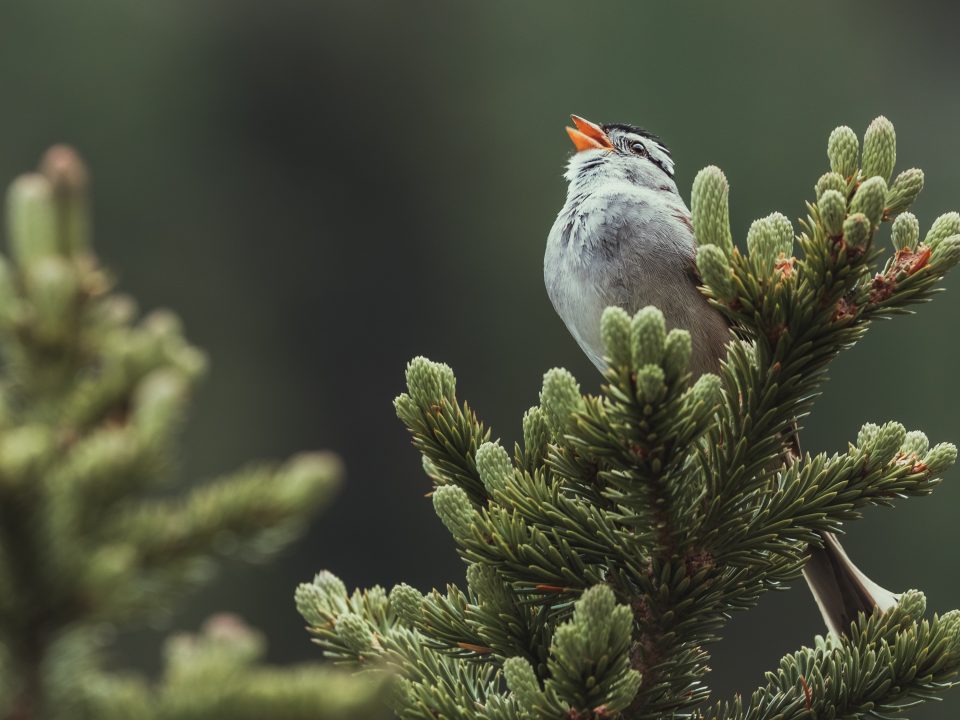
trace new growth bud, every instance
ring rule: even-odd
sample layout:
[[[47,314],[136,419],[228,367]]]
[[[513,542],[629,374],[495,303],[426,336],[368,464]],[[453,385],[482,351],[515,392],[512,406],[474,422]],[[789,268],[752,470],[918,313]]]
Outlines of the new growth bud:
[[[916,217],[912,213],[904,212],[898,216],[892,225],[891,232],[891,237],[895,250],[912,249],[916,247],[919,240],[919,223]]]
[[[52,186],[45,176],[38,174],[27,174],[16,179],[9,188],[7,199],[7,211],[8,231],[13,257],[21,267],[27,268],[38,259],[58,254],[57,218]]]
[[[896,177],[888,191],[885,203],[887,215],[895,215],[910,207],[924,187],[924,172],[916,167],[902,172]]]
[[[533,668],[528,660],[522,657],[507,658],[503,665],[503,673],[508,687],[522,707],[529,712],[534,712],[544,704],[544,695]]]
[[[555,438],[560,438],[566,431],[567,425],[572,415],[580,410],[582,406],[582,399],[579,386],[572,374],[561,368],[554,368],[545,373],[542,389],[540,395],[540,402],[547,424]]]
[[[452,369],[446,364],[433,362],[422,356],[418,356],[409,362],[406,371],[406,378],[409,394],[421,408],[428,408],[434,405],[439,405],[444,398],[451,403],[455,402],[455,389],[456,381]]]
[[[664,316],[660,310],[652,306],[647,306],[638,311],[632,320],[630,331],[632,365],[638,368],[648,364],[659,365],[663,356],[666,333]]]
[[[522,426],[524,449],[525,454],[528,460],[541,461],[544,456],[551,437],[550,430],[543,411],[539,406],[534,406],[525,413],[522,420]]]
[[[497,443],[491,442],[485,442],[478,449],[475,456],[477,469],[481,479],[488,493],[492,496],[497,491],[504,489],[510,482],[513,472],[513,464],[506,450]]]
[[[705,284],[715,295],[719,300],[730,301],[735,297],[733,282],[733,272],[725,253],[717,245],[708,244],[698,247],[696,259],[698,269]]]
[[[835,190],[845,197],[847,190],[847,182],[839,173],[833,172],[828,172],[820,177],[815,187],[815,190],[818,202],[826,190]]]
[[[607,355],[613,366],[627,366],[631,361],[631,354],[630,327],[631,319],[628,313],[620,307],[612,306],[606,308],[601,317],[601,338]]]
[[[711,244],[715,245],[728,255],[733,251],[733,244],[729,218],[729,207],[728,203],[729,187],[726,177],[720,169],[714,166],[710,166],[701,170],[694,180],[691,199],[692,220],[698,242],[703,245]]]
[[[924,243],[931,248],[935,248],[942,240],[955,235],[960,234],[960,213],[955,212],[951,212],[939,216],[934,222],[924,239]]]
[[[931,474],[938,474],[943,472],[955,463],[957,459],[957,447],[951,443],[941,443],[936,445],[928,452],[923,461]]]
[[[890,180],[896,161],[896,137],[893,124],[883,115],[873,120],[867,128],[864,138],[862,169],[864,177],[869,178],[877,175],[886,182]]]
[[[371,651],[374,646],[374,637],[365,620],[354,613],[345,613],[336,620],[335,629],[336,634],[348,649],[359,655]]]
[[[459,539],[467,537],[477,514],[469,498],[463,489],[455,485],[445,485],[437,488],[433,493],[433,505],[436,513],[455,539]]]
[[[873,227],[878,226],[883,218],[887,189],[886,182],[880,177],[874,176],[863,182],[856,192],[851,202],[850,209],[851,214],[862,213],[870,222]]]
[[[843,224],[843,234],[846,241],[847,245],[854,247],[862,247],[868,242],[872,234],[872,227],[868,218],[863,213],[858,213],[849,215]]]
[[[857,172],[859,145],[858,138],[852,129],[844,125],[835,129],[829,136],[827,152],[831,170],[845,178],[849,178]]]
[[[422,616],[422,607],[423,595],[417,590],[404,582],[393,587],[389,595],[390,607],[400,620],[414,628]]]
[[[692,350],[692,341],[689,331],[681,329],[674,329],[668,334],[665,342],[664,351],[663,367],[668,381],[672,382],[683,375],[688,371]]]
[[[844,196],[838,191],[831,189],[824,192],[821,196],[818,203],[820,217],[827,234],[831,237],[839,237],[843,232],[843,223],[846,217],[846,202]]]

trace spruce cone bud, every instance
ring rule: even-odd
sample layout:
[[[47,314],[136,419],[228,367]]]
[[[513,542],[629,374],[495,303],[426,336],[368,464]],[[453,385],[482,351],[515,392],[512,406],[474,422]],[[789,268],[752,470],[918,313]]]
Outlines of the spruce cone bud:
[[[506,450],[497,443],[491,442],[484,442],[476,452],[476,466],[481,479],[488,493],[492,496],[497,491],[506,487],[512,479],[513,469],[513,464]]]
[[[295,604],[298,612],[310,626],[316,627],[323,625],[328,621],[325,612],[330,610],[325,597],[321,589],[310,583],[301,583],[295,590]]]
[[[393,587],[389,595],[390,607],[399,619],[408,625],[415,627],[422,616],[422,605],[423,595],[417,590],[404,582]]]
[[[364,619],[353,613],[345,613],[338,618],[335,625],[335,632],[347,648],[358,655],[368,652],[373,649],[374,643],[373,635]]]
[[[662,360],[666,335],[665,320],[660,310],[653,306],[647,306],[638,311],[632,319],[630,333],[633,366],[638,368],[648,364],[654,364],[659,365]]]
[[[847,190],[847,182],[839,173],[833,172],[828,172],[820,177],[815,187],[816,196],[819,201],[823,193],[828,190],[835,190],[845,197]]]
[[[630,323],[631,319],[628,313],[621,308],[612,305],[604,310],[601,319],[601,337],[606,354],[613,366],[618,367],[629,365],[631,358]]]
[[[853,246],[864,246],[869,240],[872,233],[872,227],[868,218],[863,213],[856,213],[849,216],[843,223],[843,233],[848,245]]]
[[[877,466],[887,465],[895,456],[903,444],[907,432],[901,423],[895,422],[887,422],[880,427],[870,448],[871,463]]]
[[[955,463],[957,459],[957,449],[955,445],[951,443],[939,443],[932,448],[922,460],[931,474],[938,474],[943,472]]]
[[[922,620],[926,609],[926,599],[924,593],[918,590],[911,589],[903,593],[900,597],[896,606],[896,610],[901,613],[914,622],[918,622]]]
[[[718,246],[727,256],[732,252],[733,244],[729,218],[729,207],[728,203],[729,187],[726,177],[720,169],[714,166],[710,166],[701,170],[694,180],[691,199],[692,220],[698,242],[702,245],[712,244]]]
[[[49,181],[40,174],[29,174],[18,177],[10,186],[7,197],[7,221],[12,254],[17,263],[22,267],[27,267],[40,258],[58,254],[59,248],[57,228],[57,218],[53,195],[53,189]]]
[[[440,404],[442,399],[446,399],[451,403],[455,402],[455,377],[451,368],[445,364],[434,362],[419,355],[408,363],[406,371],[406,380],[409,394],[421,408],[427,408],[431,406]]]
[[[719,377],[711,373],[707,373],[700,376],[691,391],[692,409],[698,416],[712,414],[720,403],[722,399],[722,385]]]
[[[861,428],[858,434],[856,446],[862,450],[868,450],[875,440],[878,434],[880,427],[874,423],[866,423]]]
[[[916,217],[912,213],[904,212],[898,216],[892,225],[891,232],[891,237],[895,250],[912,249],[916,247],[919,240],[919,223]]]
[[[522,426],[524,449],[527,458],[540,462],[544,458],[547,446],[550,441],[551,433],[542,409],[538,406],[534,406],[525,413],[522,420]]]
[[[572,374],[561,368],[553,368],[544,375],[543,387],[540,394],[541,407],[543,411],[549,428],[555,438],[559,438],[565,433],[567,425],[572,415],[580,410],[582,405],[582,399],[579,386]]]
[[[880,177],[874,176],[863,182],[856,192],[851,202],[850,209],[851,214],[860,212],[869,219],[873,227],[878,226],[882,220],[887,190],[886,182]]]
[[[432,496],[434,509],[436,513],[455,539],[459,539],[467,537],[477,514],[469,498],[463,489],[455,485],[444,485],[435,489]]]
[[[937,266],[938,271],[943,272],[960,262],[960,235],[954,235],[943,240],[937,243],[932,252],[930,260],[933,265]]]
[[[831,170],[848,179],[857,172],[858,163],[859,143],[857,136],[851,128],[842,126],[835,129],[829,136],[827,152]]]
[[[877,176],[881,177],[885,182],[889,182],[896,162],[896,137],[893,124],[883,116],[879,116],[871,122],[866,131],[864,138],[862,166],[863,174],[866,178]]]
[[[692,351],[692,340],[689,332],[682,329],[673,329],[667,336],[665,343],[663,364],[667,379],[671,382],[685,374],[688,370]]]
[[[772,227],[767,218],[754,220],[749,229],[747,236],[747,248],[751,259],[756,266],[761,277],[768,277],[773,269],[776,259],[776,246]]]
[[[648,364],[640,367],[637,372],[636,379],[636,393],[638,401],[642,404],[654,404],[662,400],[666,393],[665,375],[663,369],[658,365]]]
[[[705,284],[720,300],[727,301],[732,300],[735,296],[732,275],[732,269],[729,264],[726,254],[716,245],[706,244],[698,247],[696,259],[698,269]]]
[[[846,202],[844,197],[840,192],[831,189],[824,192],[821,196],[818,203],[821,218],[824,228],[830,237],[839,237],[843,232],[843,223],[846,217]]]
[[[60,246],[69,254],[83,253],[90,249],[90,232],[91,228],[88,196],[89,174],[85,164],[75,150],[65,145],[57,145],[52,147],[45,153],[41,162],[41,173],[48,179],[52,186],[59,219]]]
[[[954,212],[950,212],[940,216],[936,219],[925,237],[924,242],[927,246],[934,248],[943,240],[948,237],[955,235],[960,234],[960,213]]]
[[[911,168],[900,173],[894,180],[888,191],[886,199],[887,212],[890,216],[897,214],[910,207],[924,187],[924,172],[917,168]]]
[[[915,455],[920,458],[926,453],[929,447],[929,442],[927,437],[922,431],[912,431],[907,433],[901,450],[905,455]]]
[[[525,658],[518,656],[507,659],[503,665],[503,673],[508,687],[522,707],[529,712],[534,712],[544,704],[544,695],[532,666]]]

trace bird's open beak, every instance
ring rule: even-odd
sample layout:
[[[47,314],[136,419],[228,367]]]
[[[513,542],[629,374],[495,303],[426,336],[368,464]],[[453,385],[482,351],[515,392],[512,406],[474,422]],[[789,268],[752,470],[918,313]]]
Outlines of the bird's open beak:
[[[577,128],[566,127],[567,132],[578,152],[593,149],[612,149],[612,145],[606,134],[600,126],[576,115],[571,115],[572,119]]]

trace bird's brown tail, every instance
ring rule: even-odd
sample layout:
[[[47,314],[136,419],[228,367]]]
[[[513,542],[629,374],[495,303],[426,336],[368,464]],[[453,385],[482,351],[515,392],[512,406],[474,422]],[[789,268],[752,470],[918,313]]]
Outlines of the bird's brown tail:
[[[831,632],[840,635],[849,633],[851,623],[856,621],[859,611],[869,615],[877,608],[885,611],[897,604],[899,596],[877,585],[853,564],[844,551],[836,537],[831,533],[822,533],[823,547],[810,546],[810,554],[802,573],[820,609],[825,622]]]

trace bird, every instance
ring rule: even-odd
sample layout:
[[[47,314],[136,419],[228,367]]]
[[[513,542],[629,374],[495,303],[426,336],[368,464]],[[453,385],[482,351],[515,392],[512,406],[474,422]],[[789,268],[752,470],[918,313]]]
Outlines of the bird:
[[[544,281],[551,304],[585,354],[602,373],[606,368],[600,330],[602,312],[609,306],[617,306],[632,314],[651,304],[660,309],[669,328],[681,328],[690,332],[692,348],[690,369],[694,377],[719,370],[733,333],[726,317],[710,304],[699,288],[701,284],[695,261],[696,240],[690,212],[675,183],[675,165],[668,147],[658,136],[635,125],[623,123],[598,124],[574,115],[573,126],[565,128],[575,148],[564,174],[568,187],[566,199],[548,235],[544,257]],[[847,633],[860,612],[870,615],[876,607],[886,611],[897,603],[898,596],[873,582],[852,563],[833,533],[822,533],[822,544],[811,544],[803,573],[829,630],[839,636]],[[795,433],[786,443],[795,458],[800,455]]]

